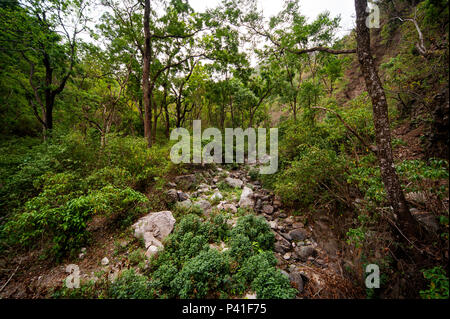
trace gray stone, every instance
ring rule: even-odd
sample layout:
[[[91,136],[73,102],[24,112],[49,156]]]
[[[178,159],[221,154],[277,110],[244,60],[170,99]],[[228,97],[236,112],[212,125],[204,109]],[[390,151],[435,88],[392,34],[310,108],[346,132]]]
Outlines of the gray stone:
[[[146,257],[149,258],[156,254],[158,251],[158,247],[154,245],[150,245],[147,250],[145,254]]]
[[[207,200],[202,199],[195,203],[195,205],[199,206],[202,210],[206,212],[206,211],[210,210],[212,206],[210,202]]]
[[[275,252],[282,254],[285,252],[285,247],[279,242],[275,242],[274,247]]]
[[[273,214],[274,210],[274,207],[270,205],[264,205],[263,208],[263,212],[269,215]]]
[[[177,206],[181,208],[187,209],[191,208],[193,204],[191,203],[193,202],[189,199],[187,199],[183,201],[177,203]]]
[[[228,176],[225,180],[226,183],[230,186],[234,188],[242,188],[243,184],[243,182],[242,180],[229,177]]]
[[[169,201],[170,202],[174,203],[178,201],[178,194],[177,190],[173,189],[171,189],[167,191],[166,194]]]
[[[177,191],[178,199],[180,201],[184,201],[188,199],[189,199],[190,196],[188,194],[181,191]]]
[[[252,207],[254,206],[254,202],[252,198],[253,192],[250,188],[246,187],[244,187],[239,202],[239,206],[243,208],[246,207]]]
[[[223,195],[218,191],[217,191],[210,197],[212,201],[213,200],[219,200],[223,199]]]
[[[412,215],[417,221],[417,222],[421,224],[429,231],[436,233],[439,231],[439,224],[436,218],[432,213],[424,211],[420,211],[414,208],[411,208],[410,211]]]
[[[167,185],[168,186],[172,188],[176,188],[177,187],[176,183],[170,182],[168,182]]]
[[[296,247],[295,250],[297,256],[300,260],[305,261],[310,257],[314,257],[317,255],[317,251],[311,246],[299,246],[301,247]]]
[[[170,211],[163,211],[151,213],[141,218],[131,227],[135,230],[134,235],[137,238],[141,238],[144,240],[145,246],[148,249],[152,245],[159,247],[163,246],[161,242],[168,235],[172,232],[175,223],[175,219]]]
[[[288,233],[292,240],[299,241],[305,240],[307,237],[307,236],[306,232],[302,229],[296,229],[292,230]]]
[[[289,279],[293,287],[294,286],[299,292],[299,293],[303,292],[304,286],[303,278],[302,277],[299,271],[294,271],[289,274]]]

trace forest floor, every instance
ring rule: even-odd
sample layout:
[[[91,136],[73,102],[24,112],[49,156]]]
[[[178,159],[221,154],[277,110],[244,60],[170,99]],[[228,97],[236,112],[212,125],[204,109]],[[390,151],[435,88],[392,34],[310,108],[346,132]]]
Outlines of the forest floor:
[[[364,298],[364,292],[356,282],[352,282],[344,274],[344,268],[353,262],[343,258],[339,240],[333,232],[331,220],[325,213],[312,219],[305,215],[294,216],[285,211],[279,199],[270,191],[262,187],[259,181],[251,179],[246,169],[242,167],[231,171],[221,167],[197,168],[195,173],[187,175],[175,177],[174,181],[178,181],[176,189],[189,196],[194,205],[197,201],[205,201],[210,193],[221,193],[222,200],[205,211],[209,211],[213,208],[224,209],[236,212],[243,195],[239,196],[243,188],[250,191],[249,197],[254,213],[266,219],[275,235],[275,254],[278,261],[277,267],[291,280],[291,284],[299,290],[298,298]],[[102,276],[114,281],[123,269],[132,268],[128,256],[142,244],[133,237],[132,231],[118,232],[107,225],[104,219],[93,219],[89,226],[93,235],[92,244],[82,251],[78,257],[65,260],[56,266],[50,261],[40,259],[41,251],[36,251],[16,257],[13,264],[6,264],[6,260],[2,260],[0,267],[15,269],[8,278],[7,284],[3,281],[0,287],[4,286],[0,294],[0,298],[49,298],[53,290],[62,287],[67,276],[66,267],[71,263],[79,266],[81,280],[97,280]],[[228,181],[237,182],[239,187],[233,189],[219,190],[217,185]],[[194,189],[188,184],[195,179],[202,181]],[[108,264],[101,264],[105,256],[108,260]],[[229,222],[234,223],[237,219],[237,214]],[[254,298],[251,294],[245,298]],[[172,188],[176,184],[171,182]]]

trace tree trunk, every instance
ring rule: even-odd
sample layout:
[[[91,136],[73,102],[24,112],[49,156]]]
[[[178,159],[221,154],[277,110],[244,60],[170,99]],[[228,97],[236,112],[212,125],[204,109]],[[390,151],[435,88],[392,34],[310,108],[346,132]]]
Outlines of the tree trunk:
[[[382,179],[384,184],[388,199],[393,209],[394,216],[400,224],[400,228],[408,235],[415,235],[417,230],[417,224],[410,213],[407,203],[404,196],[398,176],[395,169],[391,141],[390,127],[388,113],[388,106],[384,90],[371,54],[370,43],[370,31],[366,26],[366,21],[367,15],[366,11],[367,5],[367,0],[355,0],[355,6],[357,19],[356,24],[357,55],[365,81],[368,92],[372,102],[373,110],[373,117],[375,129],[378,157]]]
[[[144,133],[146,140],[147,138],[148,147],[151,147],[152,143],[152,126],[151,124],[152,120],[151,97],[149,78],[150,74],[150,57],[151,45],[149,21],[150,13],[150,0],[145,0],[144,19],[143,17],[144,31],[145,41],[143,61],[143,78],[142,82],[143,88],[144,114]]]

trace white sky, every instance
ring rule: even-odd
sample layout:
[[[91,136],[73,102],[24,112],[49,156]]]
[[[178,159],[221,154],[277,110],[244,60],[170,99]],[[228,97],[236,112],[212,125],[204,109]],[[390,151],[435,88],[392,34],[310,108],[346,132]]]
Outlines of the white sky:
[[[345,34],[348,34],[355,25],[355,19],[354,0],[300,0],[301,12],[304,15],[311,21],[315,19],[317,15],[325,11],[329,11],[331,13],[331,17],[336,17],[337,15],[341,15],[341,27],[338,35],[341,36]],[[259,5],[262,9],[265,16],[269,17],[278,13],[282,8],[284,1],[282,0],[258,0]],[[195,11],[203,11],[207,8],[214,8],[221,0],[188,0]]]

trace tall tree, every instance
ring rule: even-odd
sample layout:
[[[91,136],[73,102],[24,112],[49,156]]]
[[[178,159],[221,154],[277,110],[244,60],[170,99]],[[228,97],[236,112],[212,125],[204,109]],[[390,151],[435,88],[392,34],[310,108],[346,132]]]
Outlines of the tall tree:
[[[366,21],[368,16],[367,9],[367,0],[355,0],[357,53],[362,73],[364,76],[366,87],[372,102],[378,159],[382,178],[389,201],[393,209],[393,213],[400,223],[402,228],[409,235],[415,235],[417,230],[417,225],[410,212],[395,168],[391,142],[391,138],[390,125],[388,113],[388,106],[384,90],[371,52],[370,43],[370,30],[366,25]]]

